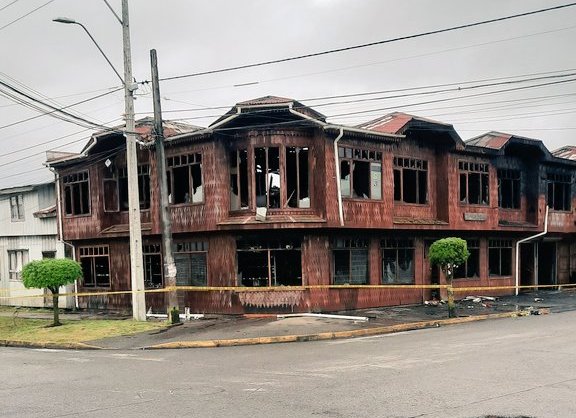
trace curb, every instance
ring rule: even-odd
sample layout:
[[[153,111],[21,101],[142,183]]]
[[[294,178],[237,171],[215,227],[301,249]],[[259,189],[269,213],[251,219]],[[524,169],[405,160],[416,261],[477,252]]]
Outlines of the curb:
[[[66,343],[44,342],[32,342],[9,340],[0,340],[0,346],[7,347],[35,348],[54,349],[84,350],[101,350],[104,348],[96,346],[83,343]]]
[[[473,322],[491,319],[508,318],[531,315],[528,311],[514,311],[504,313],[455,318],[408,323],[389,326],[367,328],[359,330],[328,332],[315,334],[293,335],[262,337],[231,339],[199,340],[200,341],[181,341],[158,344],[141,348],[145,350],[168,349],[199,348],[210,348],[269,344],[314,341],[330,340],[352,338],[387,334],[414,330]]]

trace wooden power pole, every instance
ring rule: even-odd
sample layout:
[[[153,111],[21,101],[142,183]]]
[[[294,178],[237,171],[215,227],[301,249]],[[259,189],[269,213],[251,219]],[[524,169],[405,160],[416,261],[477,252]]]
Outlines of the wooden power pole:
[[[174,260],[171,227],[171,216],[169,207],[168,190],[164,144],[163,125],[161,111],[161,103],[156,50],[152,49],[150,53],[151,64],[154,119],[156,161],[156,171],[160,193],[160,198],[163,254],[165,284],[173,289],[176,285],[176,274],[177,272]],[[168,309],[178,308],[178,299],[176,290],[172,290],[168,292]]]

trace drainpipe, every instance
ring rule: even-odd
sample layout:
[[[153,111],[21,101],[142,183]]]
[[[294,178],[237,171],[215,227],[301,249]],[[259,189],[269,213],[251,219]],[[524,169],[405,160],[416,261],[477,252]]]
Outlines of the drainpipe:
[[[61,195],[60,191],[59,174],[51,167],[48,168],[54,173],[55,177],[56,199],[56,205],[58,224],[58,240],[66,246],[71,247],[73,260],[77,262],[76,258],[75,247],[72,243],[66,242],[63,238],[63,219],[61,209]],[[74,282],[74,291],[75,309],[78,310],[79,308],[78,289],[78,282],[76,279]]]
[[[548,216],[549,208],[547,205],[546,207],[544,225],[544,231],[532,236],[525,238],[516,242],[516,255],[515,260],[516,258],[515,271],[515,295],[518,296],[519,292],[519,256],[520,244],[534,239],[547,234],[548,224]]]
[[[338,141],[342,138],[344,131],[341,126],[340,132],[334,141],[334,155],[336,174],[337,189],[338,199],[338,204],[340,224],[342,226],[344,226],[343,209],[342,197],[340,177],[341,173],[340,172],[340,167],[338,155]]]

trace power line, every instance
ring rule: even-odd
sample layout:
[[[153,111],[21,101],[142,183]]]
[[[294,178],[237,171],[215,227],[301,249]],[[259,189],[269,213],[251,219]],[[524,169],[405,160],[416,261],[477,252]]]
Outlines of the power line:
[[[0,80],[0,86],[4,86],[17,95],[4,91],[2,92],[14,101],[28,107],[31,107],[43,114],[15,122],[0,127],[2,129],[16,125],[45,115],[57,117],[68,122],[77,124],[83,127],[101,128],[110,129],[107,127],[66,111],[65,109],[105,96],[119,90],[119,89],[109,92],[62,107],[59,108],[43,101],[28,94]],[[51,110],[49,112],[41,108],[36,104],[38,104]],[[19,97],[20,96],[33,102],[34,103],[27,102]]]
[[[1,8],[0,7],[0,11],[2,11],[12,5],[16,3],[19,0],[13,0],[13,1],[6,5]]]
[[[36,8],[29,12],[12,21],[5,25],[1,27],[0,26],[0,31],[23,19],[31,14],[55,1],[53,0],[49,0],[49,1]]]
[[[409,35],[378,41],[357,45],[328,50],[319,52],[278,59],[255,63],[219,69],[176,76],[161,78],[160,81],[168,81],[186,78],[233,71],[286,62],[343,52],[395,42],[423,37],[442,33],[454,31],[507,20],[523,17],[566,8],[576,6],[576,2],[566,4],[527,12],[491,19],[445,28]]]

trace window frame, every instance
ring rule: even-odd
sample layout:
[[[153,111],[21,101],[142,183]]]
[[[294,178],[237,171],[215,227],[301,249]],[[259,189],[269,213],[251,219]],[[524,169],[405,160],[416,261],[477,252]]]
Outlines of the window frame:
[[[561,212],[572,212],[572,189],[573,175],[566,173],[560,173],[552,171],[546,171],[546,200],[547,204],[551,210]],[[562,191],[563,197],[561,207],[556,206],[557,201],[556,197],[558,192]]]
[[[78,248],[79,259],[84,274],[84,265],[83,260],[89,260],[90,266],[90,272],[91,282],[86,282],[86,275],[83,274],[82,283],[82,287],[108,289],[112,288],[109,250],[109,245],[94,245],[92,246],[82,246]],[[107,275],[107,282],[101,282],[98,278],[103,275],[97,272],[97,259],[101,258],[106,258]]]
[[[83,170],[77,172],[64,175],[62,177],[64,216],[69,217],[90,216],[92,207],[89,170]],[[76,193],[80,194],[79,200],[80,208],[76,208],[74,203],[75,199],[74,197]],[[83,203],[84,193],[86,193],[86,209]]]
[[[185,286],[204,287],[208,285],[208,279],[209,275],[208,266],[208,242],[204,241],[181,241],[174,243],[174,250],[173,255],[176,267],[177,267],[176,282],[176,286]],[[204,275],[202,284],[195,283],[196,278],[190,277],[186,278],[187,282],[186,285],[180,281],[183,280],[178,274],[182,274],[182,270],[178,268],[179,263],[183,262],[182,259],[186,257],[186,262],[190,263],[190,274],[194,273],[192,270],[192,262],[193,256],[198,256],[198,255],[203,257],[203,261]]]
[[[10,203],[11,218],[11,222],[21,222],[25,220],[24,194],[20,194],[15,195],[11,195],[9,199]]]
[[[427,205],[430,203],[429,194],[430,189],[429,184],[429,167],[428,160],[420,159],[411,157],[393,156],[393,163],[394,189],[394,201],[405,204]],[[406,200],[405,192],[404,188],[405,182],[406,171],[413,171],[416,173],[414,179],[415,183],[415,202],[410,202]],[[422,192],[420,189],[421,173],[424,173],[425,182],[424,201],[422,201]],[[397,181],[396,176],[398,175],[398,190],[396,189]]]
[[[521,208],[521,184],[522,174],[520,170],[514,169],[503,168],[501,169],[497,169],[498,189],[498,207],[501,209],[517,210]],[[509,191],[510,195],[505,201],[503,198],[504,194]],[[503,206],[505,202],[510,202],[507,206]],[[505,185],[509,183],[509,187]]]
[[[410,285],[415,284],[415,246],[414,239],[409,238],[395,239],[388,238],[386,239],[382,239],[380,243],[382,272],[381,273],[381,284],[386,285]],[[400,272],[397,267],[400,265],[400,257],[402,251],[405,254],[411,253],[410,268],[410,277],[406,279],[399,278]],[[395,262],[396,268],[394,272],[394,277],[393,281],[385,280],[385,276],[386,272],[385,263],[388,258],[385,255],[386,252],[391,252],[395,253]]]
[[[302,270],[302,259],[301,240],[297,239],[266,240],[260,239],[242,239],[236,241],[236,262],[237,282],[238,286],[255,287],[273,287],[292,286],[299,287],[303,285]],[[285,277],[278,277],[278,265],[273,265],[273,261],[278,253],[289,252],[297,253],[300,261],[300,269],[299,283],[291,284],[284,284]],[[240,273],[240,263],[239,259],[240,253],[260,253],[266,256],[266,277],[249,278],[239,277]]]
[[[457,267],[454,271],[454,280],[480,280],[480,239],[467,239],[466,241],[467,245],[467,248],[470,253],[470,255],[463,265]],[[476,270],[477,276],[470,275],[470,270],[472,269],[470,265],[471,259],[474,256],[476,266]],[[458,275],[462,269],[464,271],[464,275]]]
[[[143,258],[144,282],[145,289],[159,289],[164,287],[164,274],[163,255],[161,249],[161,244],[151,244],[147,243],[142,246]],[[151,258],[154,257],[159,257],[160,267],[160,283],[155,285],[154,281],[154,276],[152,272],[151,273],[152,267]]]
[[[333,240],[331,248],[332,258],[331,266],[332,284],[337,285],[369,285],[370,267],[370,243],[368,239],[357,239],[339,238]],[[347,279],[337,276],[336,253],[347,254],[348,259],[347,274]],[[354,257],[355,256],[362,255],[365,259],[365,277],[358,279],[353,277],[354,271],[353,273]]]
[[[507,277],[512,276],[513,258],[513,245],[512,240],[502,239],[488,239],[488,276],[492,278]],[[492,272],[493,255],[497,255],[498,259],[498,267],[496,273]],[[503,251],[509,252],[508,258],[509,260],[509,269],[506,268],[502,261],[506,255]]]
[[[466,160],[458,160],[459,186],[459,203],[462,205],[473,205],[485,207],[490,205],[490,172],[489,163]],[[471,190],[471,184],[473,181],[473,176],[478,176],[478,202],[470,202]],[[466,179],[464,184],[462,183],[463,177]],[[463,190],[465,195],[463,199]]]
[[[383,189],[383,177],[382,173],[383,167],[383,152],[378,150],[361,147],[357,147],[350,145],[338,145],[338,154],[340,193],[343,199],[350,199],[366,201],[382,201],[384,196]],[[368,164],[367,171],[368,179],[367,190],[370,194],[365,197],[359,196],[355,191],[355,166],[360,163]],[[345,163],[348,167],[348,179],[343,178],[343,172],[342,168]],[[347,187],[343,187],[346,183]]]
[[[9,281],[22,281],[22,269],[29,261],[29,249],[14,249],[12,250],[7,250],[8,258],[8,265]]]
[[[166,157],[166,166],[169,201],[169,205],[173,206],[178,205],[201,205],[205,203],[205,183],[203,165],[203,152],[184,152]],[[175,180],[174,171],[185,167],[187,168],[188,186],[188,192],[184,194],[184,201],[175,202]],[[200,170],[200,183],[195,189],[194,177],[194,169]],[[200,196],[196,201],[194,190],[201,187]]]

